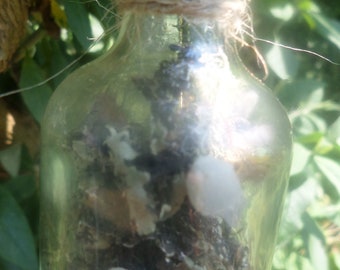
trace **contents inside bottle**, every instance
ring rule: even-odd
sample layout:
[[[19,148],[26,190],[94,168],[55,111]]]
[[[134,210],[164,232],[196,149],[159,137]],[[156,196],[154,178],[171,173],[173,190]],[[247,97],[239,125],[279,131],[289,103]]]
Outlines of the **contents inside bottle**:
[[[149,127],[141,126],[135,123],[126,125],[125,120],[119,121],[119,116],[115,115],[115,121],[103,123],[89,119],[82,130],[74,131],[70,137],[68,144],[78,171],[79,185],[75,197],[76,220],[74,237],[77,247],[69,255],[69,269],[127,269],[131,270],[146,269],[249,269],[248,248],[243,242],[239,233],[246,203],[238,174],[237,162],[229,159],[237,157],[232,151],[233,142],[232,133],[238,130],[242,132],[250,131],[252,127],[245,118],[234,115],[225,116],[216,111],[218,107],[215,102],[218,95],[206,98],[207,92],[196,90],[203,83],[198,79],[200,72],[209,72],[228,64],[220,47],[212,45],[208,48],[199,44],[188,46],[171,44],[168,49],[174,54],[174,59],[161,61],[157,70],[149,77],[134,76],[131,80],[136,90],[150,102],[150,117]],[[98,104],[105,95],[95,102],[91,112],[94,119],[105,119]]]

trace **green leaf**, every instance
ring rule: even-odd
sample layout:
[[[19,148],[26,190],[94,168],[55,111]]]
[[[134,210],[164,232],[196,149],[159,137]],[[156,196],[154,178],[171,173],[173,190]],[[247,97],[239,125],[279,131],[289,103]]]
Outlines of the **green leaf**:
[[[21,270],[21,268],[13,264],[12,263],[5,260],[2,260],[2,258],[0,258],[0,269],[3,270]]]
[[[267,52],[266,57],[266,59],[268,63],[271,68],[276,74],[279,77],[284,80],[295,76],[298,70],[299,66],[299,62],[297,59],[296,54],[291,51],[278,46],[274,46]]]
[[[63,2],[69,26],[77,39],[82,46],[84,50],[87,50],[90,46],[92,42],[91,40],[92,36],[91,25],[88,12],[85,7],[85,3],[82,1],[65,0]]]
[[[326,249],[326,242],[325,237],[323,233],[316,223],[311,217],[308,213],[304,213],[303,218],[304,228],[302,234],[304,240],[304,244],[308,252],[309,258],[311,262],[315,269],[325,269],[325,270],[329,269],[328,263],[328,259]]]
[[[340,22],[339,22],[324,15],[320,13],[310,13],[310,16],[315,20],[316,24],[316,29],[320,34],[331,42],[335,45],[340,49]]]
[[[35,193],[37,189],[35,181],[34,175],[20,175],[6,182],[4,185],[11,193],[18,202],[20,202],[30,197]]]
[[[40,123],[42,119],[43,115],[49,99],[52,93],[52,89],[46,84],[42,85],[28,91],[25,91],[21,94],[27,106],[36,120]],[[45,79],[44,73],[42,69],[35,63],[33,59],[27,57],[23,62],[19,84],[21,88],[29,87],[38,84],[42,83]]]
[[[308,211],[313,218],[321,219],[325,219],[332,220],[335,224],[336,222],[336,218],[339,217],[340,219],[340,203],[336,204],[326,204],[326,206],[324,201],[319,201],[310,207],[309,207]]]
[[[303,144],[315,144],[324,136],[322,132],[313,132],[315,133],[310,133],[295,139],[295,141],[300,143]]]
[[[334,268],[331,269],[340,269],[340,253],[338,252],[334,252],[332,253],[331,254],[331,258],[334,265]]]
[[[286,255],[283,249],[277,249],[274,254],[273,261],[273,269],[286,269],[285,266],[287,260],[286,259]]]
[[[283,270],[316,270],[311,264],[311,263],[306,257],[302,256],[297,253],[292,252],[288,259],[287,264],[286,262],[287,267]],[[325,270],[327,269],[322,269]]]
[[[330,152],[334,149],[334,146],[331,141],[328,140],[325,136],[320,139],[315,147],[314,152],[321,156],[326,154]]]
[[[314,11],[318,10],[318,7],[311,1],[313,0],[299,0],[298,3],[297,2],[299,8],[306,11],[306,10],[309,11]]]
[[[281,228],[281,232],[285,235],[292,235],[297,231],[303,229],[303,224],[302,217],[307,208],[310,204],[316,200],[319,187],[318,182],[313,178],[308,178],[302,185],[290,192],[286,200],[285,205],[285,209],[282,222]]]
[[[300,79],[302,80],[297,80],[289,82],[284,83],[279,90],[279,98],[289,110],[294,110],[298,108],[303,112],[306,108],[306,107],[313,106],[320,103],[323,99],[324,93],[325,83],[312,79]]]
[[[100,5],[99,2],[88,2],[89,5],[91,5],[91,13],[95,16],[100,19],[101,23],[105,29],[111,29],[112,32],[112,27],[113,25],[117,25],[117,21],[119,16],[115,16],[116,13],[117,15],[117,11],[115,9],[116,7],[112,5],[112,0],[100,0]],[[114,29],[113,31],[117,32],[118,29]],[[113,16],[108,16],[108,13],[112,15]]]
[[[298,143],[294,143],[293,148],[293,158],[292,165],[290,173],[290,175],[294,175],[302,172],[307,164],[311,155],[311,151],[304,147],[300,144]]]
[[[294,6],[292,4],[286,3],[282,6],[276,6],[270,9],[270,12],[274,17],[284,21],[286,21],[290,20],[293,16],[295,12]]]
[[[338,145],[340,146],[340,117],[338,117],[336,121],[330,126],[327,133],[327,137],[332,141],[333,141]]]
[[[69,63],[66,58],[58,43],[56,42],[51,42],[51,51],[50,55],[51,59],[50,65],[50,72],[51,74],[55,74],[61,71],[62,70],[64,70],[61,74],[53,79],[53,87],[56,88],[66,77],[71,71],[71,68],[64,69],[68,66]]]
[[[320,170],[325,176],[326,178],[329,182],[336,190],[339,196],[340,192],[340,167],[339,163],[334,161],[331,159],[320,156],[316,156],[315,155],[314,160],[316,164]]]
[[[38,269],[38,265],[34,240],[27,221],[22,211],[17,203],[7,190],[0,186],[0,257],[4,260],[8,261],[24,270],[33,270]]]
[[[318,131],[325,132],[327,129],[327,125],[326,120],[322,117],[315,113],[311,112],[311,113],[305,115],[305,117],[309,119],[312,124],[314,128],[313,127],[313,132]]]
[[[18,144],[6,148],[6,149],[0,151],[0,162],[5,170],[13,177],[17,177],[20,167],[21,161],[21,157],[22,145]]]
[[[95,42],[93,47],[90,50],[91,53],[99,52],[103,49],[105,45],[103,44],[105,43],[100,40],[97,39],[102,36],[104,32],[104,30],[100,22],[96,17],[91,14],[89,14],[89,18],[91,26],[91,30],[93,42]]]
[[[326,131],[327,126],[325,120],[321,116],[317,115],[314,113],[310,113],[308,114],[304,114],[297,118],[292,120],[292,125],[294,133],[299,135],[306,136],[310,134],[314,134],[319,132],[321,131],[322,132]]]

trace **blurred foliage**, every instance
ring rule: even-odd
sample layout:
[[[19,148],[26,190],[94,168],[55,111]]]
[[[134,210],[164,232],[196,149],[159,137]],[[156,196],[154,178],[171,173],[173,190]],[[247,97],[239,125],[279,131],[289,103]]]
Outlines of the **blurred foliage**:
[[[339,82],[340,66],[332,63],[309,53],[287,49],[259,41],[257,45],[265,57],[270,70],[266,83],[277,95],[289,113],[293,128],[294,144],[294,154],[288,193],[280,230],[273,266],[274,270],[297,270],[322,269],[329,270],[340,269],[340,133],[340,87]],[[259,38],[276,42],[292,47],[311,51],[321,55],[336,63],[340,63],[340,2],[336,0],[321,1],[301,0],[292,1],[270,0],[253,0],[253,5],[255,32]]]
[[[255,43],[263,55],[269,67],[269,75],[265,82],[276,94],[288,111],[292,122],[294,139],[294,155],[288,194],[273,264],[273,270],[329,270],[340,269],[340,87],[339,80],[340,68],[339,64],[333,64],[313,54],[274,45],[261,39],[301,49],[312,51],[326,57],[336,63],[340,63],[340,0],[252,0],[252,6],[256,36],[260,39]],[[91,1],[49,0],[42,0],[30,10],[30,17],[27,27],[27,36],[18,51],[10,69],[0,75],[0,95],[19,88],[28,90],[18,94],[0,98],[0,269],[9,270],[38,269],[37,256],[38,218],[39,130],[40,121],[49,98],[55,88],[72,70],[97,57],[109,48],[115,36],[116,24],[115,18],[112,14],[112,5],[110,0]],[[102,35],[101,40],[93,41]],[[29,88],[38,83],[38,87]],[[53,75],[51,80],[45,80]]]

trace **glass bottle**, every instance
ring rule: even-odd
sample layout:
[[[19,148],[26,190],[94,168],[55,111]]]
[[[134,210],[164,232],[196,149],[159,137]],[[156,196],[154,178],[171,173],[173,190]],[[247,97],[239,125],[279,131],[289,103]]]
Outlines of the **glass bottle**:
[[[124,9],[120,35],[112,49],[100,58],[74,72],[56,90],[48,106],[42,128],[41,211],[41,239],[40,244],[41,270],[75,270],[204,269],[269,270],[286,188],[291,158],[291,131],[286,112],[268,89],[245,70],[236,53],[234,39],[225,33],[218,19],[202,14],[183,16],[174,13],[138,9],[137,5]]]

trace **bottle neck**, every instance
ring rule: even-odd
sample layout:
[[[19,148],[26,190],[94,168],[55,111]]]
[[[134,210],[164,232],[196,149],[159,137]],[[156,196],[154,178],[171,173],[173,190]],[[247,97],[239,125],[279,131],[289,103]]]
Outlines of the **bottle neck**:
[[[138,13],[126,12],[122,20],[121,32],[116,42],[115,50],[119,55],[140,53],[145,55],[163,53],[170,49],[175,51],[187,48],[209,48],[207,47],[228,51],[232,50],[232,41],[226,39],[222,29],[220,29],[218,22],[211,19],[198,19],[192,18],[186,19],[180,16],[176,15],[161,14],[153,15]]]

